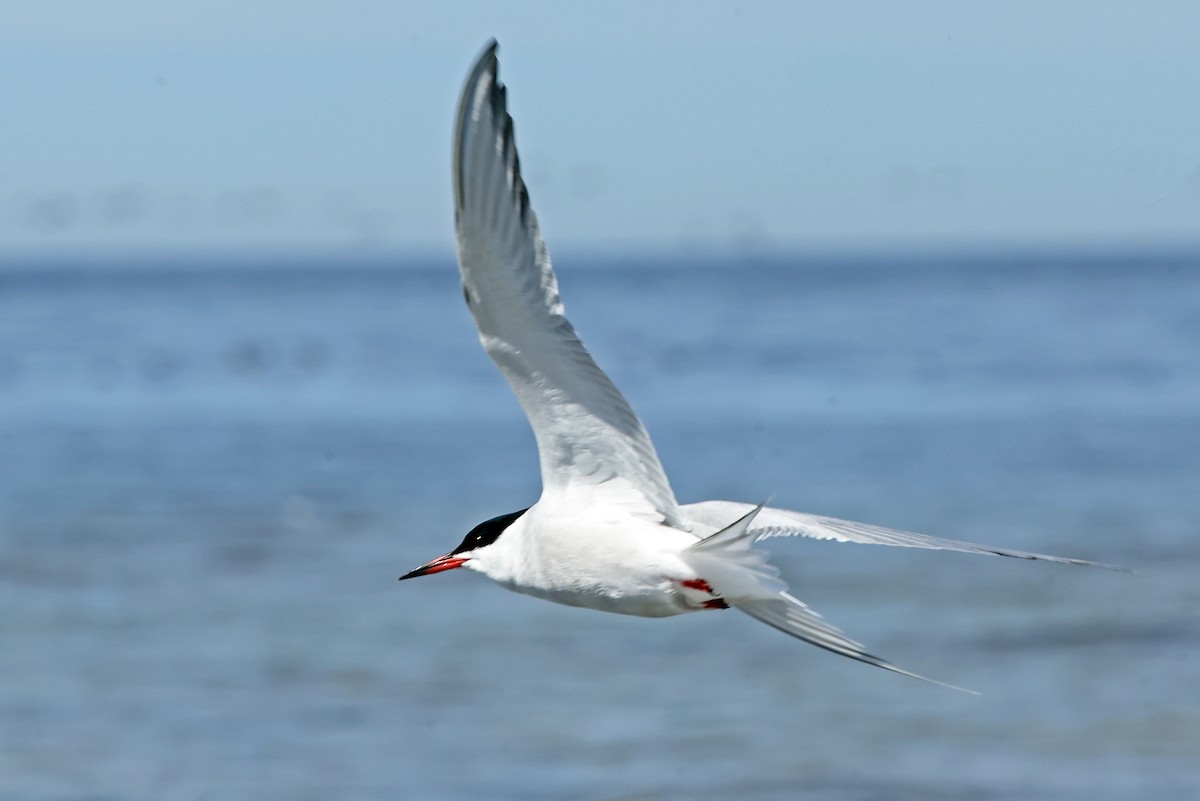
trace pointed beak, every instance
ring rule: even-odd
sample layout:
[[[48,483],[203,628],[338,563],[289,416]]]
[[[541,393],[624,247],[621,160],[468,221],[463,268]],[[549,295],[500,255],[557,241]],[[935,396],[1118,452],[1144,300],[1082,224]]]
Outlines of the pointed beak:
[[[400,577],[399,580],[403,580],[437,573],[453,569],[459,568],[469,560],[465,558],[456,557],[452,555],[446,555],[433,560]]]

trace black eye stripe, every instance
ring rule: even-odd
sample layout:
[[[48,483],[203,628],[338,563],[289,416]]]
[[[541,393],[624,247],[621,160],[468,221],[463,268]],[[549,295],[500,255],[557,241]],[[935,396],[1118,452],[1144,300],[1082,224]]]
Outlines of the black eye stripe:
[[[495,542],[508,527],[528,509],[523,509],[518,511],[493,518],[477,525],[468,533],[462,542],[451,554],[452,555],[484,547]]]

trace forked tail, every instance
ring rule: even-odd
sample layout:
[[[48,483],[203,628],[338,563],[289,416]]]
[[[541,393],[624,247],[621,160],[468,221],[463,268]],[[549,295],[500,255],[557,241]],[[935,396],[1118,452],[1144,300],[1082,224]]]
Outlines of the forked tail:
[[[750,533],[750,524],[764,506],[760,504],[735,522],[687,548],[680,556],[710,584],[726,603],[785,633],[835,653],[894,672],[972,694],[979,694],[974,691],[924,677],[898,667],[883,659],[866,652],[860,644],[848,638],[800,600],[790,594],[777,569],[769,563],[767,551],[754,547],[755,536]]]

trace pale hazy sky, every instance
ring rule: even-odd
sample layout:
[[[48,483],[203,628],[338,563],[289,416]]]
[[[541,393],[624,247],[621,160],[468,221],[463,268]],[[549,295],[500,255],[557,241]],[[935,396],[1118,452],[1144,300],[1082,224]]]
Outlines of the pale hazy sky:
[[[1200,245],[1200,2],[839,3],[609,2],[603,4],[460,2],[412,5],[392,0],[345,2],[210,0],[204,3],[3,0],[0,35],[0,253],[254,247],[452,253],[449,152],[456,97],[471,59],[495,35],[532,199],[553,252],[649,247],[686,252],[773,248]]]

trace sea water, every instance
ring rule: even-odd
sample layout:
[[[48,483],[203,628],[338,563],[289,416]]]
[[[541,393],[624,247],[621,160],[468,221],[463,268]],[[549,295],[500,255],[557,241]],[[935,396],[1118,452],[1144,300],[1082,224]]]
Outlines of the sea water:
[[[540,490],[535,449],[519,406],[478,345],[451,260],[5,263],[0,279],[0,799],[279,799],[1021,799],[1187,798],[1200,788],[1200,256],[1127,253],[1100,256],[1031,254],[889,258],[565,259],[558,266],[567,311],[597,357],[647,423],[680,501],[725,498],[773,504],[945,536],[1127,565],[1136,575],[949,553],[806,541],[768,543],[794,592],[868,648],[906,668],[983,692],[972,697],[839,658],[780,634],[732,610],[649,621],[563,607],[508,593],[466,570],[399,584],[395,577],[451,548],[475,522],[534,503]]]

